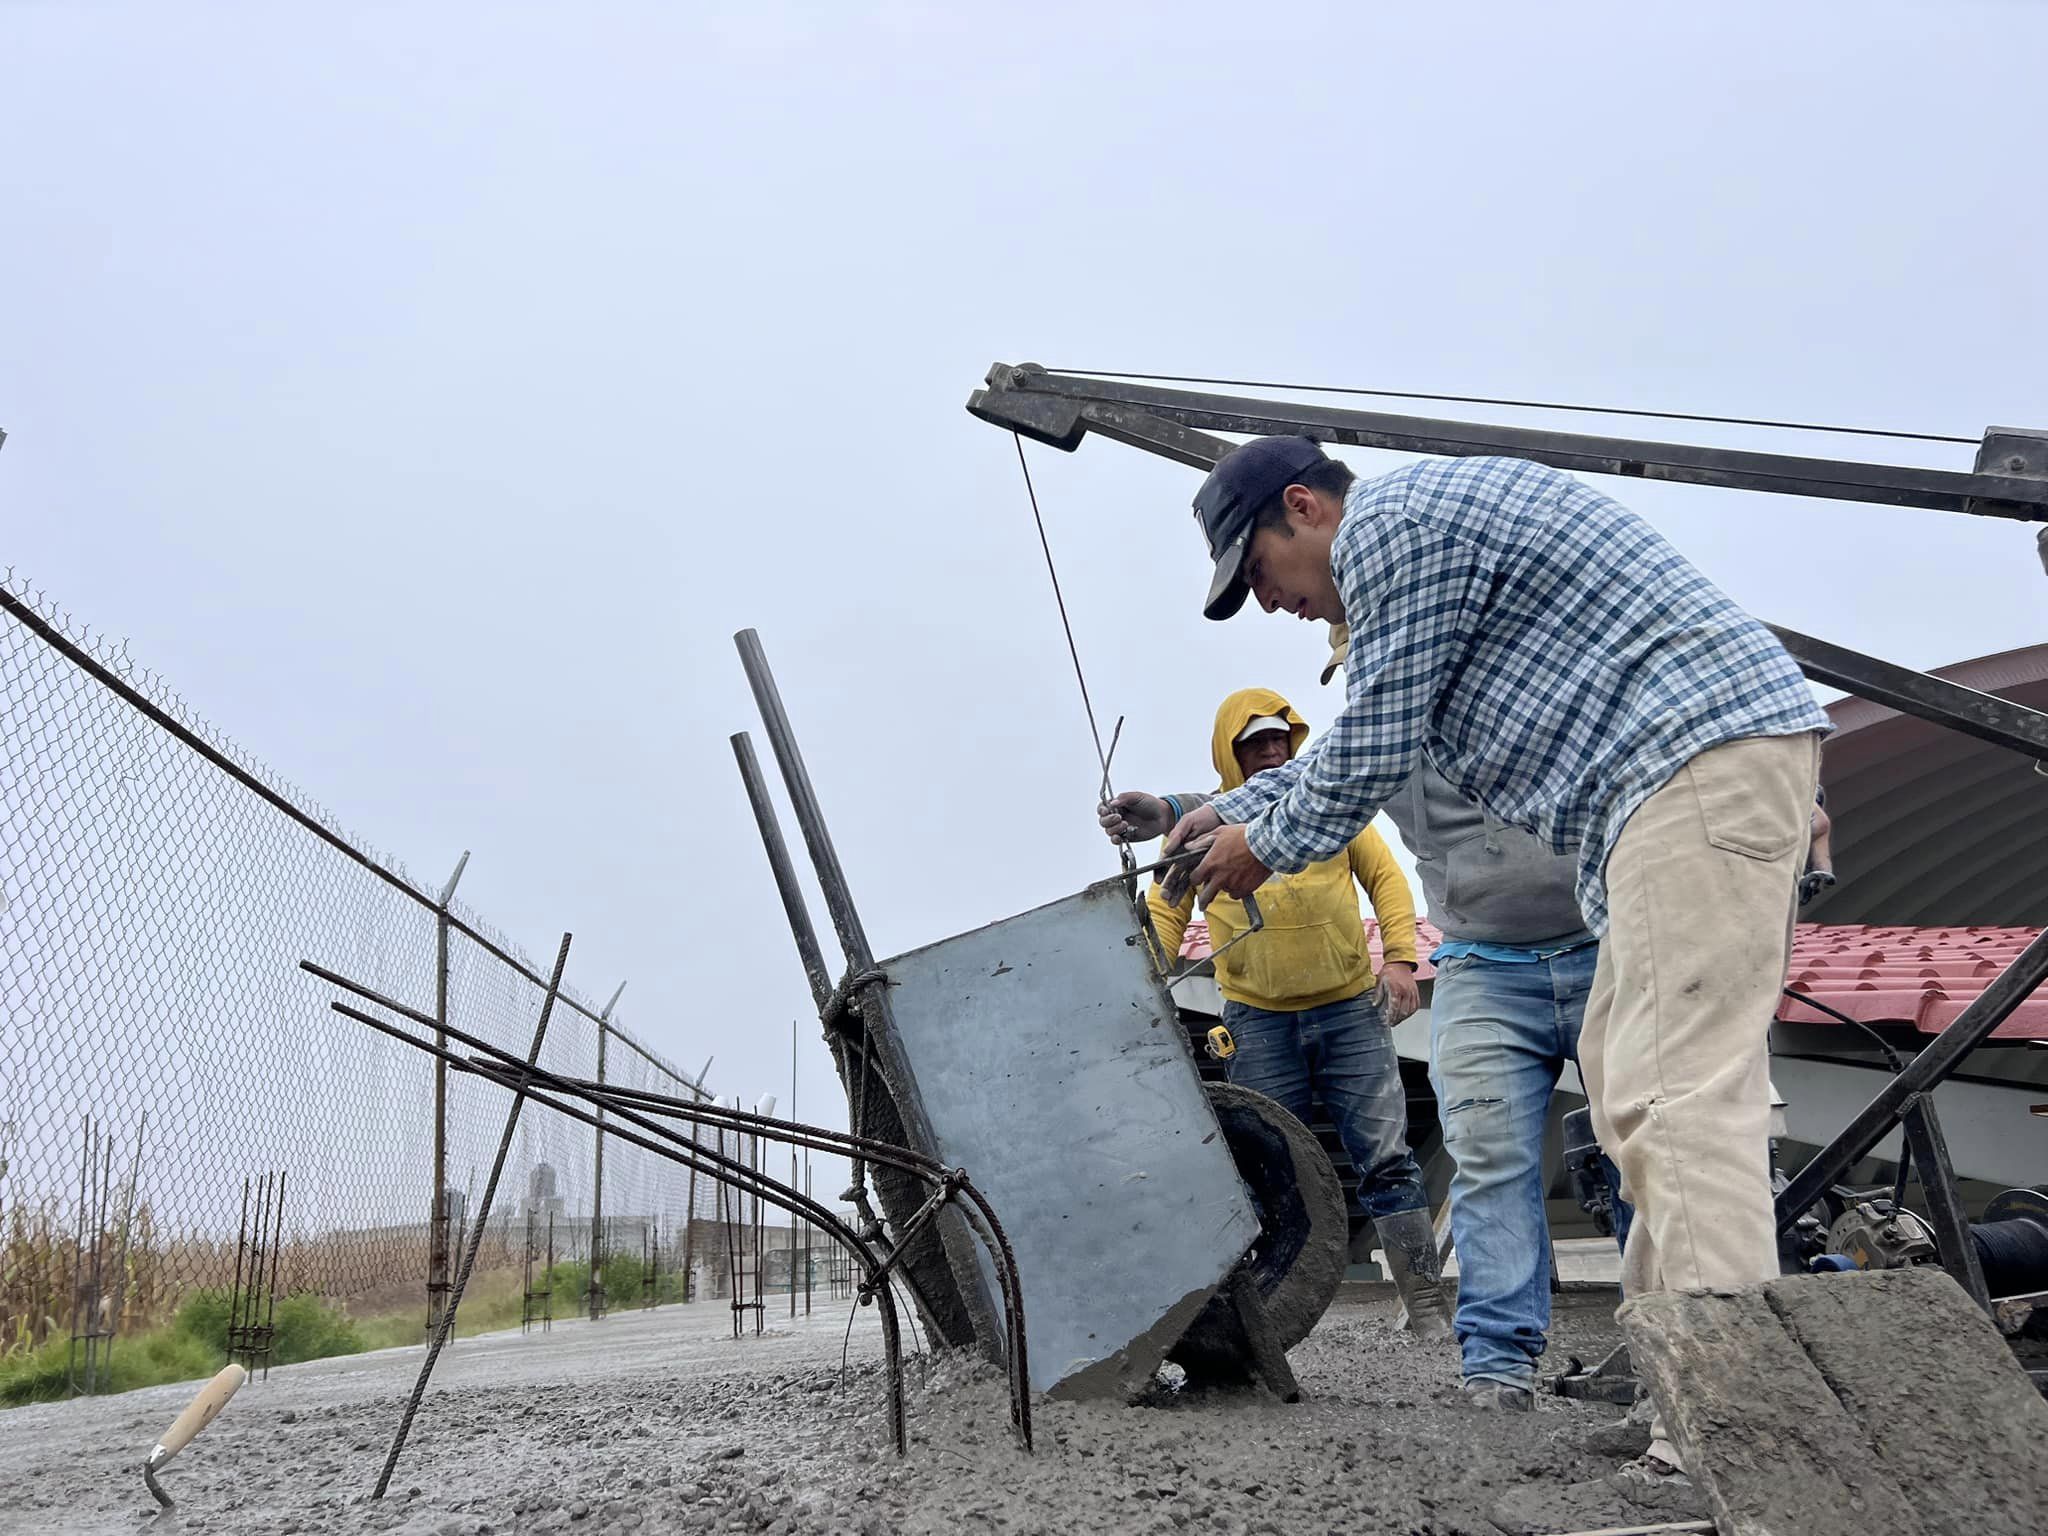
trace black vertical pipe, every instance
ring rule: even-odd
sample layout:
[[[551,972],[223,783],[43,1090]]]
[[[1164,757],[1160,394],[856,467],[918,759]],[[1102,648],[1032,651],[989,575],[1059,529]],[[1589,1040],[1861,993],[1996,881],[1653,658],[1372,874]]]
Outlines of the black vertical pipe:
[[[868,969],[874,960],[864,928],[854,907],[846,877],[756,631],[745,628],[734,639],[783,777],[849,967],[857,971]]]
[[[831,981],[814,926],[749,734],[743,731],[732,735],[730,740],[801,961],[817,1006],[822,1007],[831,992]]]
[[[448,1214],[446,1206],[447,1104],[447,1067],[444,1059],[434,1059],[432,1174],[433,1183],[430,1202],[429,1304],[428,1326],[431,1332],[446,1301],[448,1277]],[[445,905],[436,912],[435,1012],[438,1025],[435,1037],[436,1045],[445,1049],[448,999],[449,923]]]
[[[593,1208],[590,1229],[590,1265],[587,1295],[589,1315],[593,1322],[602,1318],[604,1310],[604,1296],[602,1274],[604,1139],[603,1123],[604,1112],[601,1106],[597,1110],[598,1125],[595,1136]],[[601,1020],[598,1025],[597,1080],[601,1085],[605,1081],[606,1048],[609,1026]]]

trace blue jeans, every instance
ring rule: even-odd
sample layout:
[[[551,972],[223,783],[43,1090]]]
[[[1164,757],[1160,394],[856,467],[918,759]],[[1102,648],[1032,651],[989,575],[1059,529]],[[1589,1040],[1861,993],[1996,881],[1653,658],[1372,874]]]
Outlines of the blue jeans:
[[[1453,1241],[1459,1269],[1455,1330],[1462,1349],[1464,1375],[1531,1387],[1550,1323],[1550,1242],[1542,1172],[1542,1155],[1551,1097],[1565,1062],[1576,1063],[1580,1028],[1599,953],[1591,944],[1544,960],[1510,963],[1471,955],[1448,959],[1437,969],[1431,1006],[1431,1074],[1455,1171],[1451,1185]],[[1630,1212],[1617,1200],[1618,1237],[1625,1238]],[[1610,1186],[1618,1188],[1618,1175],[1609,1167]]]
[[[1238,1048],[1227,1067],[1229,1082],[1265,1094],[1307,1124],[1313,1101],[1319,1098],[1334,1122],[1340,1139],[1360,1177],[1359,1204],[1366,1215],[1376,1217],[1428,1206],[1419,1168],[1408,1146],[1405,1092],[1391,1035],[1367,993],[1353,998],[1295,1012],[1270,1011],[1227,1000],[1222,1014]]]

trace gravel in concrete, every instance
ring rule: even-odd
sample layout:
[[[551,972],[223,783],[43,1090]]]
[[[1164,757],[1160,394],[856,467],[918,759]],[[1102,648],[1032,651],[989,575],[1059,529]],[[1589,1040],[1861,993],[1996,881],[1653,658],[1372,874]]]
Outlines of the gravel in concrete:
[[[0,1412],[0,1532],[400,1533],[423,1536],[526,1532],[942,1533],[1123,1531],[1271,1536],[1329,1532],[1492,1536],[1485,1509],[1506,1488],[1599,1475],[1616,1464],[1584,1443],[1620,1410],[1544,1398],[1529,1415],[1472,1410],[1455,1393],[1456,1352],[1393,1331],[1391,1300],[1342,1301],[1290,1356],[1308,1399],[1299,1405],[1161,1389],[1140,1407],[1036,1402],[1037,1454],[1014,1447],[1000,1374],[956,1357],[923,1362],[911,1393],[912,1453],[900,1462],[888,1449],[877,1326],[867,1310],[855,1320],[848,1380],[839,1373],[846,1304],[793,1324],[770,1311],[768,1334],[733,1341],[728,1312],[712,1302],[465,1341],[445,1354],[388,1498],[366,1500],[421,1354],[413,1348],[284,1368],[246,1386],[218,1421],[162,1475],[179,1508],[159,1518],[138,1474],[141,1457],[193,1392],[187,1385]],[[1566,1298],[1553,1350],[1594,1359],[1618,1338],[1605,1302]]]

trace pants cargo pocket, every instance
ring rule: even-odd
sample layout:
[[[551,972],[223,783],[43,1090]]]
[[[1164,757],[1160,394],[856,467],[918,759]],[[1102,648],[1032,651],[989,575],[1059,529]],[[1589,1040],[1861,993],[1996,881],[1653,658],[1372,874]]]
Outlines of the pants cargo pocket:
[[[1708,843],[1717,848],[1759,861],[1773,862],[1790,857],[1806,840],[1810,822],[1812,787],[1799,784],[1790,764],[1774,739],[1753,739],[1726,743],[1699,755],[1682,769],[1696,801]]]

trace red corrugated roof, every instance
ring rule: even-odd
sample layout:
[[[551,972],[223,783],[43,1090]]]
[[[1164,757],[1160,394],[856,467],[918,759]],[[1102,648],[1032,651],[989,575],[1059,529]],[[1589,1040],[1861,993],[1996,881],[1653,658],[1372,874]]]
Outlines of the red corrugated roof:
[[[1842,924],[1799,924],[1787,984],[1863,1022],[1908,1024],[1923,1034],[1940,1034],[2041,930],[2021,927],[1894,927]],[[1994,1032],[1995,1039],[2048,1039],[2048,995],[2039,994],[2020,1005]],[[1836,1023],[1813,1009],[1787,999],[1779,1017],[1794,1023]]]
[[[1901,927],[1805,923],[1797,926],[1787,985],[1865,1023],[1907,1025],[1924,1034],[1940,1034],[2041,930],[2021,927]],[[2048,992],[2023,1002],[1994,1033],[1996,1039],[2048,1039]],[[1185,960],[1205,959],[1210,952],[1206,922],[1198,918],[1189,924],[1180,953]],[[1810,1007],[1786,999],[1778,1016],[1786,1022],[1839,1026],[1839,1022]],[[1441,936],[1429,923],[1418,922],[1419,943],[1425,957]],[[1381,950],[1377,923],[1368,919],[1364,927],[1377,967]],[[1434,970],[1424,957],[1417,976],[1431,978]]]

